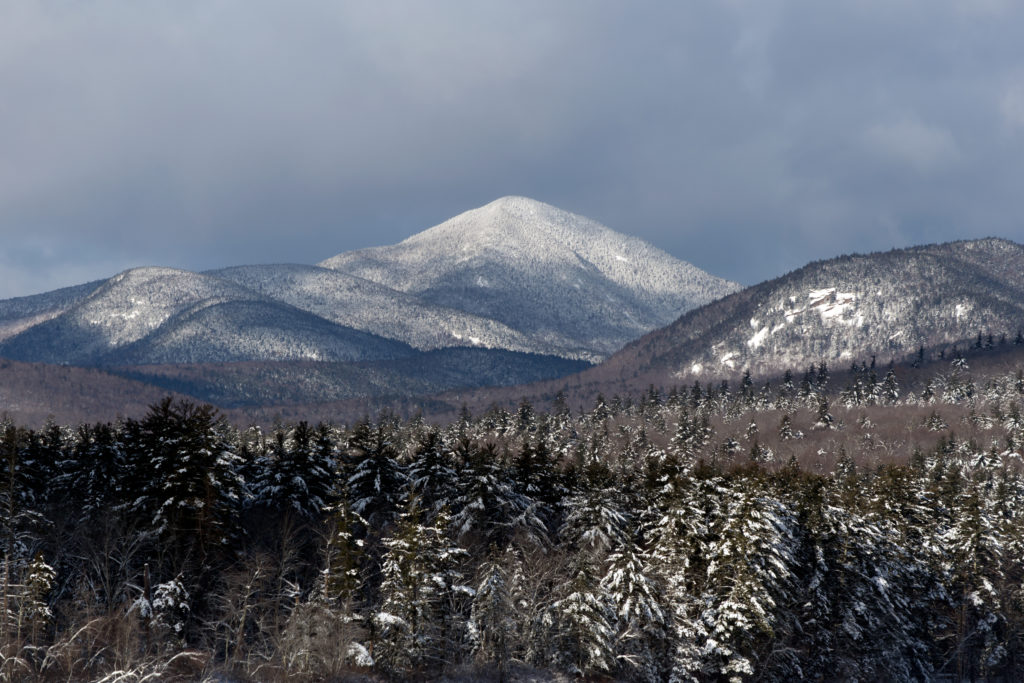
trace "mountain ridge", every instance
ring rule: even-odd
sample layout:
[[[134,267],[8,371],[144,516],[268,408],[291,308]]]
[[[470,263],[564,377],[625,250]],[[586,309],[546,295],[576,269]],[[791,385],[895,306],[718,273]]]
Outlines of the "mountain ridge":
[[[425,351],[454,347],[481,347],[596,362],[629,340],[676,317],[680,311],[737,288],[632,237],[623,236],[593,221],[523,197],[506,197],[416,234],[396,245],[337,255],[323,262],[334,267],[292,265],[239,266],[198,273],[155,265],[129,269],[107,280],[0,303],[0,354],[17,360],[99,366],[147,363],[259,360],[262,348],[268,361],[310,358],[365,360],[374,357],[377,337]],[[246,325],[240,316],[221,315],[230,301],[262,318],[264,325]],[[184,321],[184,315],[211,320],[208,328]],[[365,333],[362,350],[341,347],[357,343],[355,332]],[[225,336],[235,336],[230,349],[219,341]],[[245,327],[253,332],[247,340],[237,331]],[[452,239],[461,250],[452,257]]]
[[[699,380],[714,376],[733,376],[747,370],[757,374],[770,374],[790,368],[795,371],[822,360],[834,364],[877,356],[885,361],[907,358],[922,349],[946,351],[975,339],[977,334],[1011,334],[1024,324],[1024,246],[1002,238],[984,238],[841,256],[814,262],[684,314],[672,324],[633,340],[606,362],[605,370],[617,369],[618,376],[643,369],[669,370],[677,380]]]

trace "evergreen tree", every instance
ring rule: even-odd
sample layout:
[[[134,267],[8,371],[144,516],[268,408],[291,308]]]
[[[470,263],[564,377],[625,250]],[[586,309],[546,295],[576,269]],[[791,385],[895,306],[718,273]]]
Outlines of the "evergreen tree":
[[[354,512],[364,517],[371,528],[378,530],[386,528],[397,516],[407,482],[407,474],[398,461],[398,451],[394,443],[389,427],[382,422],[372,426],[367,420],[355,426],[349,438],[348,458],[353,463],[346,484],[349,500]]]
[[[503,546],[513,537],[520,533],[539,542],[543,542],[547,536],[544,522],[537,516],[537,505],[517,492],[501,466],[497,453],[492,444],[488,444],[482,449],[463,444],[464,463],[459,480],[459,488],[453,507],[453,527],[456,537],[471,545],[476,544],[486,549],[493,544]]]
[[[605,575],[601,580],[601,588],[608,597],[614,614],[613,629],[618,671],[629,680],[662,681],[665,655],[664,645],[668,637],[668,621],[660,602],[661,588],[649,572],[640,550],[632,537],[608,557]]]
[[[441,670],[457,652],[464,633],[465,608],[473,591],[463,584],[459,566],[466,555],[465,551],[447,540],[448,516],[442,512],[431,525],[422,523],[417,501],[412,499],[399,518],[394,535],[384,541],[386,551],[382,562],[381,605],[374,618],[379,634],[375,657],[392,673],[404,676],[419,676]]]
[[[279,429],[275,431],[269,452],[261,459],[258,478],[253,487],[253,497],[256,504],[263,506],[279,515],[290,515],[305,523],[317,522],[322,516],[322,512],[332,499],[333,465],[329,450],[325,449],[323,443],[317,443],[317,433],[303,420],[290,430]]]
[[[408,478],[411,492],[419,499],[425,511],[432,512],[451,505],[456,494],[456,485],[458,477],[451,449],[444,443],[438,431],[431,429],[420,440],[408,470]]]
[[[168,398],[152,407],[139,425],[139,455],[132,464],[147,478],[142,485],[143,497],[133,503],[133,509],[151,515],[150,527],[161,539],[161,546],[168,554],[168,572],[190,571],[200,574],[208,570],[207,562],[214,556],[232,553],[231,542],[239,529],[237,519],[242,493],[242,480],[237,471],[239,459],[232,449],[226,423],[218,417],[212,405],[199,406],[185,401],[176,402]]]
[[[708,607],[701,616],[707,636],[702,654],[705,665],[721,677],[739,681],[756,673],[777,677],[792,676],[798,672],[793,654],[780,644],[785,644],[796,625],[791,621],[789,609],[794,598],[795,578],[795,520],[791,511],[777,501],[746,490],[733,490],[729,496],[727,516],[718,541],[712,545],[704,599]]]
[[[513,616],[515,609],[509,573],[515,565],[515,559],[510,548],[501,553],[492,547],[492,553],[479,567],[475,595],[473,596],[469,628],[475,656],[478,662],[493,664],[504,679],[512,652],[513,644],[517,637],[517,625]]]
[[[550,630],[554,664],[572,675],[585,678],[609,672],[615,666],[612,624],[614,613],[601,586],[591,561],[587,555],[576,555],[571,571],[570,579],[565,585],[562,593],[551,605],[545,617],[545,623]]]
[[[597,463],[591,463],[587,468],[585,477],[578,491],[570,497],[566,505],[567,513],[560,536],[570,542],[579,552],[601,558],[613,548],[622,546],[625,542],[628,519],[623,510],[623,502],[620,489],[612,485],[611,473]]]

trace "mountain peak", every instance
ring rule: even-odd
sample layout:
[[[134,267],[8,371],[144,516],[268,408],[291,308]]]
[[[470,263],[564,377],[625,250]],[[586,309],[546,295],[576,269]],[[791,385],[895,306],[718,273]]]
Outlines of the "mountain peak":
[[[715,277],[656,248],[642,240],[614,232],[600,223],[530,198],[506,195],[482,207],[470,210],[394,245],[344,253],[322,262],[321,266],[362,278],[421,298],[431,304],[461,309],[550,340],[571,355],[580,352],[568,346],[578,344],[579,330],[587,330],[592,340],[585,345],[600,356],[647,331],[672,320],[682,312],[739,289],[737,285]]]
[[[464,247],[478,245],[482,248],[499,249],[509,252],[516,252],[540,241],[544,246],[535,256],[551,254],[550,247],[557,250],[558,244],[543,244],[550,241],[557,241],[562,244],[578,241],[582,235],[601,233],[614,234],[612,231],[591,220],[536,200],[519,196],[504,196],[481,207],[466,211],[434,227],[414,235],[401,242],[401,246],[435,243],[457,243]]]

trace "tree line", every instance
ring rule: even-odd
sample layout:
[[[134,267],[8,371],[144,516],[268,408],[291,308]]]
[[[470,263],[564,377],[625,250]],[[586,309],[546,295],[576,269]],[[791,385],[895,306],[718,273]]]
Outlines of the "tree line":
[[[470,677],[501,679],[519,670],[641,681],[833,679],[904,680],[1014,680],[1024,668],[1024,485],[1022,475],[1024,373],[1018,370],[976,378],[959,356],[918,394],[901,393],[897,373],[855,363],[845,375],[820,364],[773,387],[744,376],[735,388],[723,383],[598,400],[586,411],[572,413],[561,398],[544,414],[527,403],[439,425],[386,415],[341,427],[303,423],[239,430],[209,407],[166,398],[137,420],[32,430],[6,422],[0,428],[0,551],[0,675],[6,680],[139,680],[156,676],[191,680],[218,673],[244,680]]]

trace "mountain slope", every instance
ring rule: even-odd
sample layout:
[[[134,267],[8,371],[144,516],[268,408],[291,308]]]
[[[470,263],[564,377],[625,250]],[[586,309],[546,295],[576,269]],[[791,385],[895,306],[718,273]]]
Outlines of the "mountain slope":
[[[174,316],[149,335],[116,352],[117,364],[170,364],[222,362],[311,360],[315,361],[352,362],[375,360],[392,360],[412,355],[416,352],[406,344],[335,324],[309,313],[276,301],[207,300]]]
[[[108,361],[117,350],[138,341],[158,328],[173,316],[204,300],[251,299],[255,296],[243,288],[217,278],[169,268],[144,267],[129,270],[115,276],[57,316],[34,326],[0,344],[0,355],[17,360],[80,365],[94,365]]]
[[[414,296],[365,279],[322,267],[284,264],[272,265],[242,266],[213,271],[209,274],[234,282],[267,297],[283,302],[341,325],[402,341],[420,350],[431,350],[450,347],[477,346],[543,354],[555,354],[558,349],[539,342],[498,322],[453,308],[430,304]]]
[[[129,270],[114,277],[55,316],[0,342],[0,355],[16,360],[92,366],[150,363],[171,363],[258,360],[272,361],[310,359],[357,361],[404,357],[414,352],[405,344],[342,326],[261,295],[233,282],[210,275],[165,268],[148,267]]]
[[[319,362],[247,362],[159,365],[123,367],[110,370],[124,377],[198,397],[226,408],[318,404],[355,399],[409,399],[466,387],[516,385],[563,376],[587,368],[587,363],[555,357],[479,348],[450,348],[413,354],[404,358],[353,363]],[[365,412],[369,409],[364,405],[357,410]]]
[[[952,352],[954,346],[973,343],[979,335],[1014,335],[1024,324],[1024,246],[998,238],[925,246],[874,254],[845,256],[812,264],[784,276],[747,289],[686,314],[667,327],[651,333],[624,348],[593,373],[611,377],[655,373],[678,380],[706,380],[750,370],[761,376],[789,369],[800,370],[823,359],[832,366],[877,356],[881,362],[909,357],[923,346],[929,356]]]
[[[0,300],[0,342],[29,328],[56,317],[81,301],[103,284],[103,281],[95,281],[90,283],[64,288],[36,295]]]
[[[507,197],[458,216],[398,244],[341,254],[319,264],[413,295],[431,304],[459,309],[494,320],[560,349],[568,357],[602,358],[636,336],[673,320],[682,312],[737,290],[738,286],[708,274],[635,238],[623,236],[593,221],[527,198]]]

